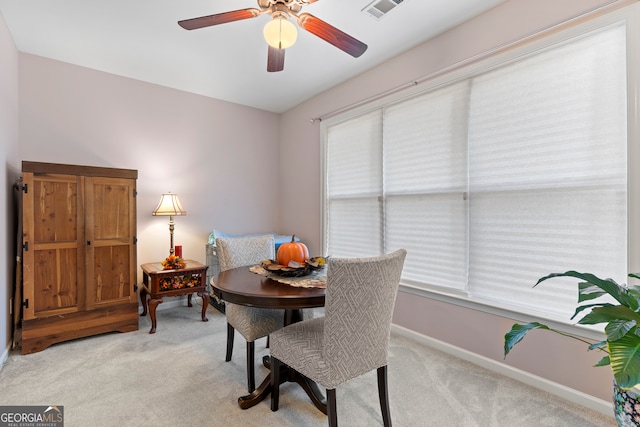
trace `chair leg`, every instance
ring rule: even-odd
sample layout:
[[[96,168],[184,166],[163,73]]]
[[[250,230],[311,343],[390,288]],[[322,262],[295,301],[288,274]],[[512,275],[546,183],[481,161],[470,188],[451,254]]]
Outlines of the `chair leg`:
[[[233,349],[234,338],[234,334],[235,330],[231,324],[227,323],[227,341],[226,356],[225,361],[229,362],[230,361],[231,361]]]
[[[392,426],[390,414],[389,399],[388,392],[387,369],[386,365],[377,369],[377,373],[378,391],[383,420],[384,427],[390,427]]]
[[[271,376],[271,410],[274,412],[278,410],[279,402],[280,369],[281,362],[277,359],[271,356],[270,368]]]
[[[252,342],[247,341],[246,348],[247,379],[248,383],[248,392],[251,393],[255,388],[255,366],[254,362],[255,346],[255,341],[250,341]]]
[[[328,423],[329,427],[338,427],[336,405],[336,388],[332,389],[326,389],[327,409]]]

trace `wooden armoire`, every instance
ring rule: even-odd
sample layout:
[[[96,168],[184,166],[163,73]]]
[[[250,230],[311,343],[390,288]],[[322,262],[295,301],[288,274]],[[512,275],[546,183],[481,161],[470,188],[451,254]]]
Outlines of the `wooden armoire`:
[[[138,305],[136,295],[136,188],[137,170],[132,170],[33,162],[24,161],[22,165],[22,222],[23,226],[22,275],[22,354],[40,351],[54,343],[114,331],[126,332],[138,329]]]

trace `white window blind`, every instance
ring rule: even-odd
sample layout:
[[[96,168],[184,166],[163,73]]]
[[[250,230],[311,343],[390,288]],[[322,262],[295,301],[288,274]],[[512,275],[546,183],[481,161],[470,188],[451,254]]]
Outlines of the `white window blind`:
[[[326,253],[336,256],[369,256],[403,247],[408,250],[402,282],[430,289],[444,289],[464,293],[472,300],[564,321],[572,315],[577,296],[575,281],[547,283],[532,290],[532,285],[544,274],[575,269],[624,280],[627,272],[627,139],[626,24],[620,23],[527,55],[509,63],[487,69],[465,79],[325,127],[325,164],[326,178],[325,207]]]
[[[566,319],[572,315],[577,297],[576,280],[548,283],[531,289],[538,278],[549,273],[570,270],[586,271],[623,280],[627,274],[626,125],[626,95],[625,26],[607,29],[550,49],[474,78],[471,85],[469,133],[470,239],[469,291],[472,296],[518,307],[537,307],[546,317]]]
[[[362,256],[376,256],[383,250],[382,221],[382,137],[381,112],[375,111],[358,118],[332,127],[327,134],[326,163],[327,176],[326,193],[326,254],[337,257]]]
[[[386,247],[391,250],[403,247],[413,255],[406,260],[403,272],[404,280],[460,289],[465,288],[467,271],[467,209],[465,197],[467,190],[467,137],[466,126],[468,106],[468,85],[465,81],[385,108],[383,121],[384,133],[383,141]]]

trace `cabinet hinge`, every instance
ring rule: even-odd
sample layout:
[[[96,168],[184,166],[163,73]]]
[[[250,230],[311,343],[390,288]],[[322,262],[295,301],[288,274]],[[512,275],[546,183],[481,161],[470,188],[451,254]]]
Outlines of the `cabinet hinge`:
[[[29,300],[27,299],[23,301],[23,304],[22,304],[24,308],[29,308]]]
[[[27,194],[28,192],[28,184],[23,184],[21,188],[24,193]]]
[[[22,246],[23,250],[23,251],[27,251],[29,250],[29,246],[28,242],[24,242]]]
[[[135,293],[136,292],[138,291],[138,285],[136,284],[134,284],[134,289],[133,287]]]
[[[137,236],[134,236],[133,239],[133,243],[134,245],[137,244]]]
[[[133,192],[133,196],[136,197],[137,197],[137,190],[134,189]]]

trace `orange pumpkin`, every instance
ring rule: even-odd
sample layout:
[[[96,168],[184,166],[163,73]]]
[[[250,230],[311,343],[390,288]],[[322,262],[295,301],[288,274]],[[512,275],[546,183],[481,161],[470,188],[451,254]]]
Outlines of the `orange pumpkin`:
[[[308,249],[304,243],[295,241],[295,235],[293,235],[291,242],[287,242],[280,245],[278,249],[277,256],[277,260],[278,264],[288,266],[290,261],[294,261],[303,264],[309,259]]]

